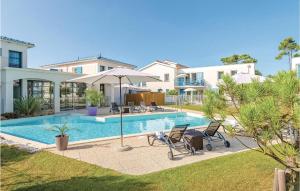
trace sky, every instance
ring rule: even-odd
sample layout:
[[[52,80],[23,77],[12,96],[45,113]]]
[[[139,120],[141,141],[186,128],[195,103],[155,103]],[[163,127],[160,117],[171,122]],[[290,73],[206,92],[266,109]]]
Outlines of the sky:
[[[299,0],[181,0],[44,0],[1,0],[1,35],[34,43],[36,47],[28,50],[28,67],[36,67],[46,64],[50,64],[77,59],[78,57],[101,56],[129,63],[141,67],[157,60],[169,60],[192,67],[216,65],[221,65],[220,58],[236,54],[249,54],[258,60],[256,67],[265,75],[275,73],[280,70],[285,70],[290,67],[286,58],[280,61],[275,60],[278,50],[279,42],[285,38],[290,36],[299,42],[299,12],[300,6]]]

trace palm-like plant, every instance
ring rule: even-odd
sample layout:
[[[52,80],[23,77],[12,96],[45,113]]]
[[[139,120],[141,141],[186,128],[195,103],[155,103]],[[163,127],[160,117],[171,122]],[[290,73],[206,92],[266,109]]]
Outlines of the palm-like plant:
[[[66,131],[67,132],[72,129],[74,128],[69,127],[66,121],[63,125],[54,125],[48,128],[47,129],[47,130],[57,132],[60,134],[58,135],[62,137],[66,135]]]
[[[30,97],[22,97],[18,99],[17,98],[14,102],[15,111],[20,115],[27,116],[31,116],[40,111],[41,109],[42,102],[40,98],[35,98],[37,97],[28,96]]]
[[[89,102],[92,107],[95,107],[102,104],[104,99],[104,96],[102,92],[98,92],[97,90],[91,89],[87,89],[85,92],[86,96],[86,100]]]

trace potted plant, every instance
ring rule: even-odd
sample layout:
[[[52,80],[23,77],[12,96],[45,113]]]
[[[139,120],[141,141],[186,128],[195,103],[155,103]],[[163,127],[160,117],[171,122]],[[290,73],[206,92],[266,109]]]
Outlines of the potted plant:
[[[89,89],[85,91],[86,99],[88,101],[89,105],[87,108],[88,112],[88,115],[92,116],[96,116],[97,112],[97,106],[103,102],[103,98],[104,98],[102,93],[97,91],[98,90],[91,89]]]
[[[48,130],[57,132],[60,134],[56,136],[56,146],[58,150],[63,151],[61,150],[66,150],[68,145],[69,136],[65,133],[70,130],[72,129],[67,125],[67,123],[62,124],[64,125],[58,126],[60,125],[51,126]]]

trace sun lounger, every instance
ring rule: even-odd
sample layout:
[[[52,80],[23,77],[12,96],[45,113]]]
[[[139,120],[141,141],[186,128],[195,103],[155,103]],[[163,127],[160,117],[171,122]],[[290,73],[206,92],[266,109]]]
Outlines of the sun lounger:
[[[150,110],[151,112],[156,111],[164,111],[164,108],[161,107],[156,104],[156,102],[151,102]]]
[[[206,146],[207,150],[210,151],[212,150],[212,142],[223,141],[225,146],[226,147],[230,147],[230,142],[226,140],[222,134],[218,132],[218,130],[221,125],[222,124],[218,121],[211,121],[207,128],[203,131],[200,132],[203,134],[203,138],[207,140],[208,142],[208,144]]]
[[[129,111],[130,109],[130,113],[137,113],[141,112],[141,111],[140,107],[136,107],[134,104],[134,102],[128,102],[128,106],[130,107]]]
[[[188,153],[194,154],[195,152],[194,148],[184,139],[184,136],[183,136],[189,124],[184,124],[186,125],[177,125],[172,128],[169,134],[169,135],[162,133],[150,135],[147,136],[149,146],[150,145],[152,147],[155,141],[159,141],[164,144],[166,144],[169,148],[168,156],[170,160],[173,160],[174,158],[173,150],[178,150],[176,151],[182,152],[182,148],[183,149],[188,151]]]
[[[111,105],[110,112],[113,112],[113,114],[118,113],[120,113],[120,110],[118,105],[114,102],[112,102]]]
[[[145,102],[140,102],[140,108],[141,112],[146,112],[147,110],[147,105],[146,107]]]

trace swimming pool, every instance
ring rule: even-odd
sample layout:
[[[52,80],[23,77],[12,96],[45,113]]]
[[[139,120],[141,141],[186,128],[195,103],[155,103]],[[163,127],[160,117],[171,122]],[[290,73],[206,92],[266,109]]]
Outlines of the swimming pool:
[[[120,117],[103,118],[79,115],[53,115],[51,116],[47,116],[9,120],[1,122],[1,132],[12,135],[47,144],[51,144],[55,143],[54,137],[58,133],[47,130],[47,127],[54,125],[61,125],[66,122],[73,129],[68,132],[70,142],[101,138],[106,138],[120,135]],[[160,131],[164,131],[170,129],[175,125],[185,124],[189,123],[191,127],[207,125],[209,121],[207,118],[182,112],[183,113],[171,113],[127,116],[123,117],[123,134],[128,135]]]

